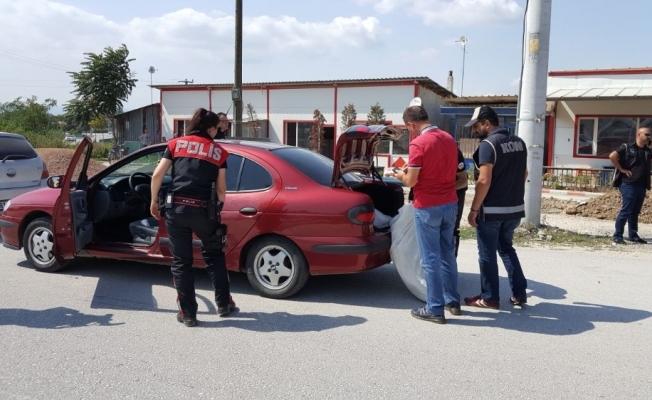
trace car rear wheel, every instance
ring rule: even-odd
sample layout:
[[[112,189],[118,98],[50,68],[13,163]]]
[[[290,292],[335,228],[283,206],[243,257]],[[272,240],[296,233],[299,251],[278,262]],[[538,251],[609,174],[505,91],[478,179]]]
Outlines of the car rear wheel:
[[[285,238],[274,236],[258,239],[248,251],[246,262],[248,281],[263,296],[271,298],[286,298],[298,292],[307,282],[309,275],[308,263],[300,250],[293,242]]]
[[[54,256],[54,239],[51,218],[38,218],[31,222],[25,230],[23,237],[23,246],[25,255],[27,259],[37,270],[45,272],[55,272],[65,267],[67,263],[59,263]]]

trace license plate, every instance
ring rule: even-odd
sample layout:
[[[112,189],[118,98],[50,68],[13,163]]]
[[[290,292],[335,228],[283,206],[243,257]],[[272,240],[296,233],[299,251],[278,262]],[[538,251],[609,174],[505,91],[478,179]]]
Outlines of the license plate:
[[[4,211],[5,205],[6,205],[6,201],[0,201],[0,212]]]

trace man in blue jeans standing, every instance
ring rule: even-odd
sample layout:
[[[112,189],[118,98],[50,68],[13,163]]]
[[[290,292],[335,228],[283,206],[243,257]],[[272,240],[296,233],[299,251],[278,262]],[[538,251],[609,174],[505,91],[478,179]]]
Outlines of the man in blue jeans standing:
[[[481,279],[481,295],[465,298],[465,303],[470,306],[497,309],[500,305],[497,251],[505,265],[512,291],[510,302],[514,305],[521,306],[527,302],[526,297],[527,283],[523,273],[519,259],[513,246],[513,237],[515,229],[525,215],[524,200],[525,180],[527,176],[527,149],[523,140],[500,127],[497,113],[490,106],[482,106],[475,109],[471,121],[465,125],[471,127],[481,140],[473,157],[476,168],[476,184],[475,193],[468,219],[469,224],[476,229]]]
[[[650,190],[650,176],[652,152],[649,147],[650,141],[650,128],[645,127],[638,129],[635,142],[621,145],[617,150],[612,152],[609,157],[614,166],[623,176],[619,188],[622,198],[622,207],[616,219],[613,244],[625,244],[623,236],[625,224],[628,223],[628,240],[635,243],[648,243],[638,235],[638,218],[645,199],[646,190]]]
[[[444,309],[455,315],[461,315],[460,298],[457,289],[458,276],[454,242],[454,233],[457,206],[456,177],[458,162],[458,149],[455,141],[450,134],[430,124],[426,110],[418,103],[406,109],[403,115],[404,122],[413,139],[409,147],[409,159],[407,172],[399,171],[394,175],[407,186],[414,188],[414,218],[421,263],[425,275],[427,291],[426,306],[412,311],[412,317],[440,324],[446,323]]]

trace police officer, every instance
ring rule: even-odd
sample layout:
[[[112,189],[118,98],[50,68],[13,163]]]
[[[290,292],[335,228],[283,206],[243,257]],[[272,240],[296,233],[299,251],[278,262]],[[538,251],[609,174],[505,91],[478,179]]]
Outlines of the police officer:
[[[468,218],[469,225],[476,228],[481,279],[481,295],[465,298],[466,305],[483,308],[499,308],[499,280],[497,254],[499,254],[507,271],[512,294],[509,301],[516,306],[523,306],[527,301],[526,294],[527,282],[518,256],[513,246],[514,232],[525,215],[524,199],[525,183],[527,176],[527,148],[524,141],[499,125],[498,115],[491,107],[484,105],[475,109],[471,121],[467,123],[481,140],[473,157],[476,168],[476,180],[475,193]]]
[[[221,224],[219,213],[225,200],[226,190],[226,160],[229,153],[213,140],[218,131],[219,117],[214,113],[199,107],[193,115],[183,136],[170,140],[161,160],[152,176],[151,191],[152,197],[150,209],[151,213],[156,219],[160,219],[159,194],[163,178],[171,165],[172,168],[172,181],[167,190],[164,203],[166,224],[173,261],[171,269],[179,307],[178,321],[189,327],[197,326],[196,314],[198,306],[195,297],[192,236],[194,232],[201,241],[202,255],[214,289],[219,316],[224,316],[237,309],[230,295],[230,286],[223,248],[226,236],[226,226]]]

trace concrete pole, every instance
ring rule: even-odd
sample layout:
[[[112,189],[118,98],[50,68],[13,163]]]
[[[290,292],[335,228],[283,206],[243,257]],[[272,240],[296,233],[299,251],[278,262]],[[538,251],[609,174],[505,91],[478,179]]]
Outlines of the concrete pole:
[[[242,40],[243,0],[236,0],[235,23],[235,66],[234,70],[235,74],[233,99],[234,105],[234,129],[233,136],[240,137],[242,136],[242,116],[243,112],[242,91]]]
[[[542,184],[542,174],[545,131],[546,97],[548,67],[551,12],[551,0],[529,0],[525,15],[526,23],[524,35],[524,45],[523,66],[519,99],[517,133],[524,141],[528,151],[527,168],[529,173],[525,186],[525,218],[522,224],[527,228],[540,227]]]

